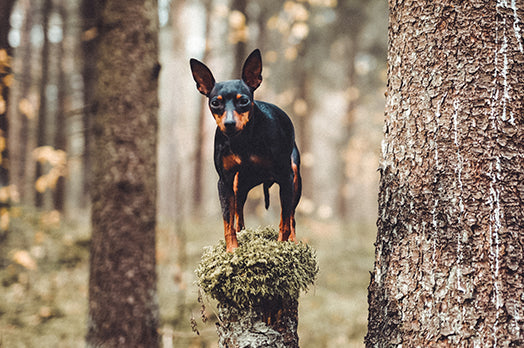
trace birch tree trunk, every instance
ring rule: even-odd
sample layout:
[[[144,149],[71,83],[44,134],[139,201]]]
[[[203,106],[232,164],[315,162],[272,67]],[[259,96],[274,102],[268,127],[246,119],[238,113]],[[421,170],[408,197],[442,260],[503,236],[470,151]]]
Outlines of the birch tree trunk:
[[[369,289],[369,323],[366,347],[524,347],[524,58],[522,31],[524,27],[524,1],[404,1],[390,0],[388,80],[379,201],[379,214],[375,264]]]
[[[87,340],[87,347],[158,347],[158,308],[156,292],[155,232],[156,218],[156,154],[158,101],[157,88],[159,68],[158,59],[158,33],[157,2],[153,0],[106,0],[103,7],[98,48],[96,98],[97,108],[93,126],[93,146],[92,150],[93,180],[91,188],[92,206],[92,237],[89,284],[89,314]]]

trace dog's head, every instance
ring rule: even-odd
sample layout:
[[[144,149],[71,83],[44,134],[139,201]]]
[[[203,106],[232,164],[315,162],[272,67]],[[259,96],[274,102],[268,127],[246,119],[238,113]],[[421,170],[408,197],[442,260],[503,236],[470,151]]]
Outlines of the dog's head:
[[[233,80],[215,83],[215,80],[209,68],[201,62],[195,59],[190,59],[190,64],[193,76],[199,91],[208,98],[208,104],[219,128],[226,136],[231,137],[241,132],[250,120],[254,104],[254,99],[253,95],[254,91],[262,83],[262,63],[260,51],[256,49],[249,55],[244,64],[242,70],[242,80]]]

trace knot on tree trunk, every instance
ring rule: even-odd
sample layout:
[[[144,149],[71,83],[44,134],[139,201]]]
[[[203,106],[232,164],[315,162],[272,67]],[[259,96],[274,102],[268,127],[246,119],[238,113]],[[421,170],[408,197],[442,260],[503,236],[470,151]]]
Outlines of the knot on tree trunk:
[[[278,232],[271,227],[263,229],[242,231],[238,234],[239,246],[232,254],[227,252],[223,241],[212,247],[207,248],[197,269],[198,283],[205,293],[218,301],[218,316],[220,321],[217,330],[219,337],[219,346],[231,348],[242,347],[298,347],[298,298],[301,291],[305,291],[314,281],[318,272],[316,256],[312,248],[305,243],[277,242]]]

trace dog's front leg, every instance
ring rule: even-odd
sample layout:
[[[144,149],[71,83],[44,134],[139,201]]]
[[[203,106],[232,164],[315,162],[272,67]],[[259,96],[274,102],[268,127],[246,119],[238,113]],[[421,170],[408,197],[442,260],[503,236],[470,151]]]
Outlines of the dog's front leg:
[[[294,221],[293,194],[293,176],[288,176],[290,177],[280,183],[279,182],[280,189],[281,217],[278,241],[295,241]]]
[[[233,188],[235,199],[235,209],[236,231],[238,232],[245,228],[244,219],[243,209],[247,198],[248,190],[244,187],[243,187],[239,181],[239,171],[235,175],[233,182]]]
[[[218,184],[218,189],[222,211],[224,224],[224,233],[226,244],[226,248],[227,252],[233,252],[234,249],[238,247],[238,243],[236,235],[235,222],[235,209],[236,211],[235,196],[233,190],[233,185],[232,181],[226,180],[220,177]]]

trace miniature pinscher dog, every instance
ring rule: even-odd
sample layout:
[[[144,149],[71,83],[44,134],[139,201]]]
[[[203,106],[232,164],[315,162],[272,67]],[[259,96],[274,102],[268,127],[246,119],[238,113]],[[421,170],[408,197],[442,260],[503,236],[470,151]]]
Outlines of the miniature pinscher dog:
[[[218,191],[223,215],[226,250],[231,253],[238,245],[236,233],[244,228],[243,208],[249,191],[259,184],[263,184],[266,210],[269,206],[269,189],[275,181],[280,187],[281,216],[278,241],[296,241],[295,226],[295,210],[301,195],[300,156],[295,140],[293,124],[287,114],[275,105],[254,99],[254,92],[262,82],[262,62],[260,50],[256,49],[248,57],[243,66],[241,79],[216,83],[210,69],[201,62],[195,59],[190,60],[191,71],[199,92],[207,97],[210,110],[217,124],[214,146],[214,164],[219,176]]]

